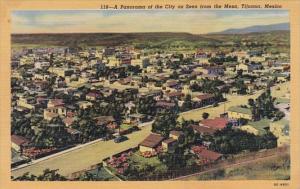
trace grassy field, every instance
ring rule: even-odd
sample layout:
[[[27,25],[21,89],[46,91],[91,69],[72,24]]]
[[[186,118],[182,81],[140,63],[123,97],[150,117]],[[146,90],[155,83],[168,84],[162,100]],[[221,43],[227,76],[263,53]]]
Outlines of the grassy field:
[[[145,158],[140,155],[138,151],[136,152],[130,157],[131,161],[136,162],[137,162],[137,166],[138,164],[140,168],[141,166],[141,168],[147,166],[145,165],[149,165],[157,167],[161,166],[162,164],[158,158],[159,157],[155,156],[150,158]]]
[[[90,173],[91,173],[97,178],[110,181],[118,181],[118,179],[114,176],[113,176],[102,167],[100,169],[96,169],[88,171]]]
[[[215,171],[196,176],[188,177],[183,180],[286,180],[290,179],[290,159],[289,155],[285,155],[278,157],[274,157],[271,159],[264,160],[246,165],[237,167],[222,169]]]

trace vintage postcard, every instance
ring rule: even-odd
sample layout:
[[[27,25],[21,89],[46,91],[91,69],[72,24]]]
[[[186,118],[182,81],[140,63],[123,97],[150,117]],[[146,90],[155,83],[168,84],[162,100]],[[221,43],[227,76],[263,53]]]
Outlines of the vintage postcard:
[[[286,188],[299,189],[299,130],[297,116],[299,112],[299,82],[299,30],[299,1],[279,1],[275,3],[259,1],[239,2],[170,1],[163,3],[156,1],[122,1],[118,2],[104,1],[50,1],[14,1],[1,1],[1,65],[1,188],[54,188],[111,187],[130,188],[141,187],[210,188],[229,187]]]

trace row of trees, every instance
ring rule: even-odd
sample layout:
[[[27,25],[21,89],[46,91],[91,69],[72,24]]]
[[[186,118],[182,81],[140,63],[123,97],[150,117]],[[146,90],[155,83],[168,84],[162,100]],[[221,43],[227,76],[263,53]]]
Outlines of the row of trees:
[[[53,170],[47,169],[45,169],[42,174],[39,175],[29,174],[29,172],[27,172],[20,176],[15,178],[12,177],[12,180],[17,181],[67,181],[68,179],[60,174],[58,173],[58,169]]]
[[[263,118],[267,118],[270,119],[275,117],[276,120],[280,120],[283,116],[284,118],[284,113],[278,110],[274,105],[274,103],[276,99],[271,96],[271,91],[269,87],[266,91],[267,92],[262,93],[256,100],[250,99],[248,101],[248,105],[249,105],[253,115],[254,120],[257,121]]]
[[[96,121],[90,116],[86,116],[88,117],[81,117],[79,121],[75,121],[72,125],[73,128],[76,129],[81,132],[81,138],[83,143],[97,139],[102,137],[106,137],[111,134],[110,133],[107,128],[106,126],[97,126]]]
[[[266,149],[273,148],[277,146],[277,139],[272,133],[268,132],[265,135],[259,136],[254,135],[247,132],[235,129],[229,128],[227,128],[216,132],[210,139],[211,144],[210,147],[211,150],[216,151],[223,154],[236,154],[245,150],[255,151],[261,149]]]

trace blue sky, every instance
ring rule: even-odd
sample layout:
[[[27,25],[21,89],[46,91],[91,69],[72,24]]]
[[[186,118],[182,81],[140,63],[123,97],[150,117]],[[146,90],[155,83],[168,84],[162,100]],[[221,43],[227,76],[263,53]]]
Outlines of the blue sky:
[[[198,34],[220,31],[231,28],[241,28],[256,25],[264,25],[289,22],[288,10],[148,10],[73,10],[45,10],[35,11],[14,11],[12,14],[12,33],[51,33],[96,32],[186,32]]]

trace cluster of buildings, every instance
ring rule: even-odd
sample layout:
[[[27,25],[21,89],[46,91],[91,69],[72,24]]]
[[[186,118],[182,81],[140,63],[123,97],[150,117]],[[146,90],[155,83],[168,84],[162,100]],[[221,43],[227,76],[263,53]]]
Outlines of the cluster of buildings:
[[[203,86],[206,81],[223,81],[216,87],[221,93],[240,94],[236,84],[236,76],[240,75],[242,83],[246,88],[246,94],[252,94],[257,90],[265,88],[278,82],[284,82],[289,80],[290,74],[289,58],[287,54],[270,54],[262,51],[242,50],[236,50],[228,52],[223,52],[199,49],[188,53],[184,52],[180,53],[174,52],[155,53],[144,50],[138,50],[128,46],[119,47],[91,48],[84,49],[78,48],[40,48],[16,50],[12,51],[12,116],[19,115],[40,117],[45,121],[50,121],[58,117],[63,120],[63,127],[67,128],[71,135],[77,135],[81,133],[72,127],[72,123],[78,119],[78,111],[92,108],[109,107],[111,97],[120,101],[126,110],[121,112],[122,122],[136,125],[151,120],[157,112],[183,107],[187,95],[191,96],[192,109],[215,104],[219,101],[214,94],[192,89],[192,85]],[[251,120],[251,111],[238,107],[229,107],[227,118],[221,117],[200,121],[199,125],[193,126],[195,132],[204,133],[212,133],[229,125],[239,124],[233,121],[240,118]],[[173,130],[167,139],[152,134],[141,143],[140,152],[151,151],[161,144],[165,151],[171,151],[181,134]],[[148,115],[147,113],[138,111],[138,103],[139,99],[150,99],[155,102],[153,106],[155,113]],[[115,117],[99,115],[97,119],[99,123],[118,133]],[[19,151],[28,139],[21,136],[12,135],[12,147]],[[134,99],[119,99],[128,94],[132,95]],[[39,130],[37,125],[31,125],[31,129]],[[273,131],[277,133],[282,131]]]

